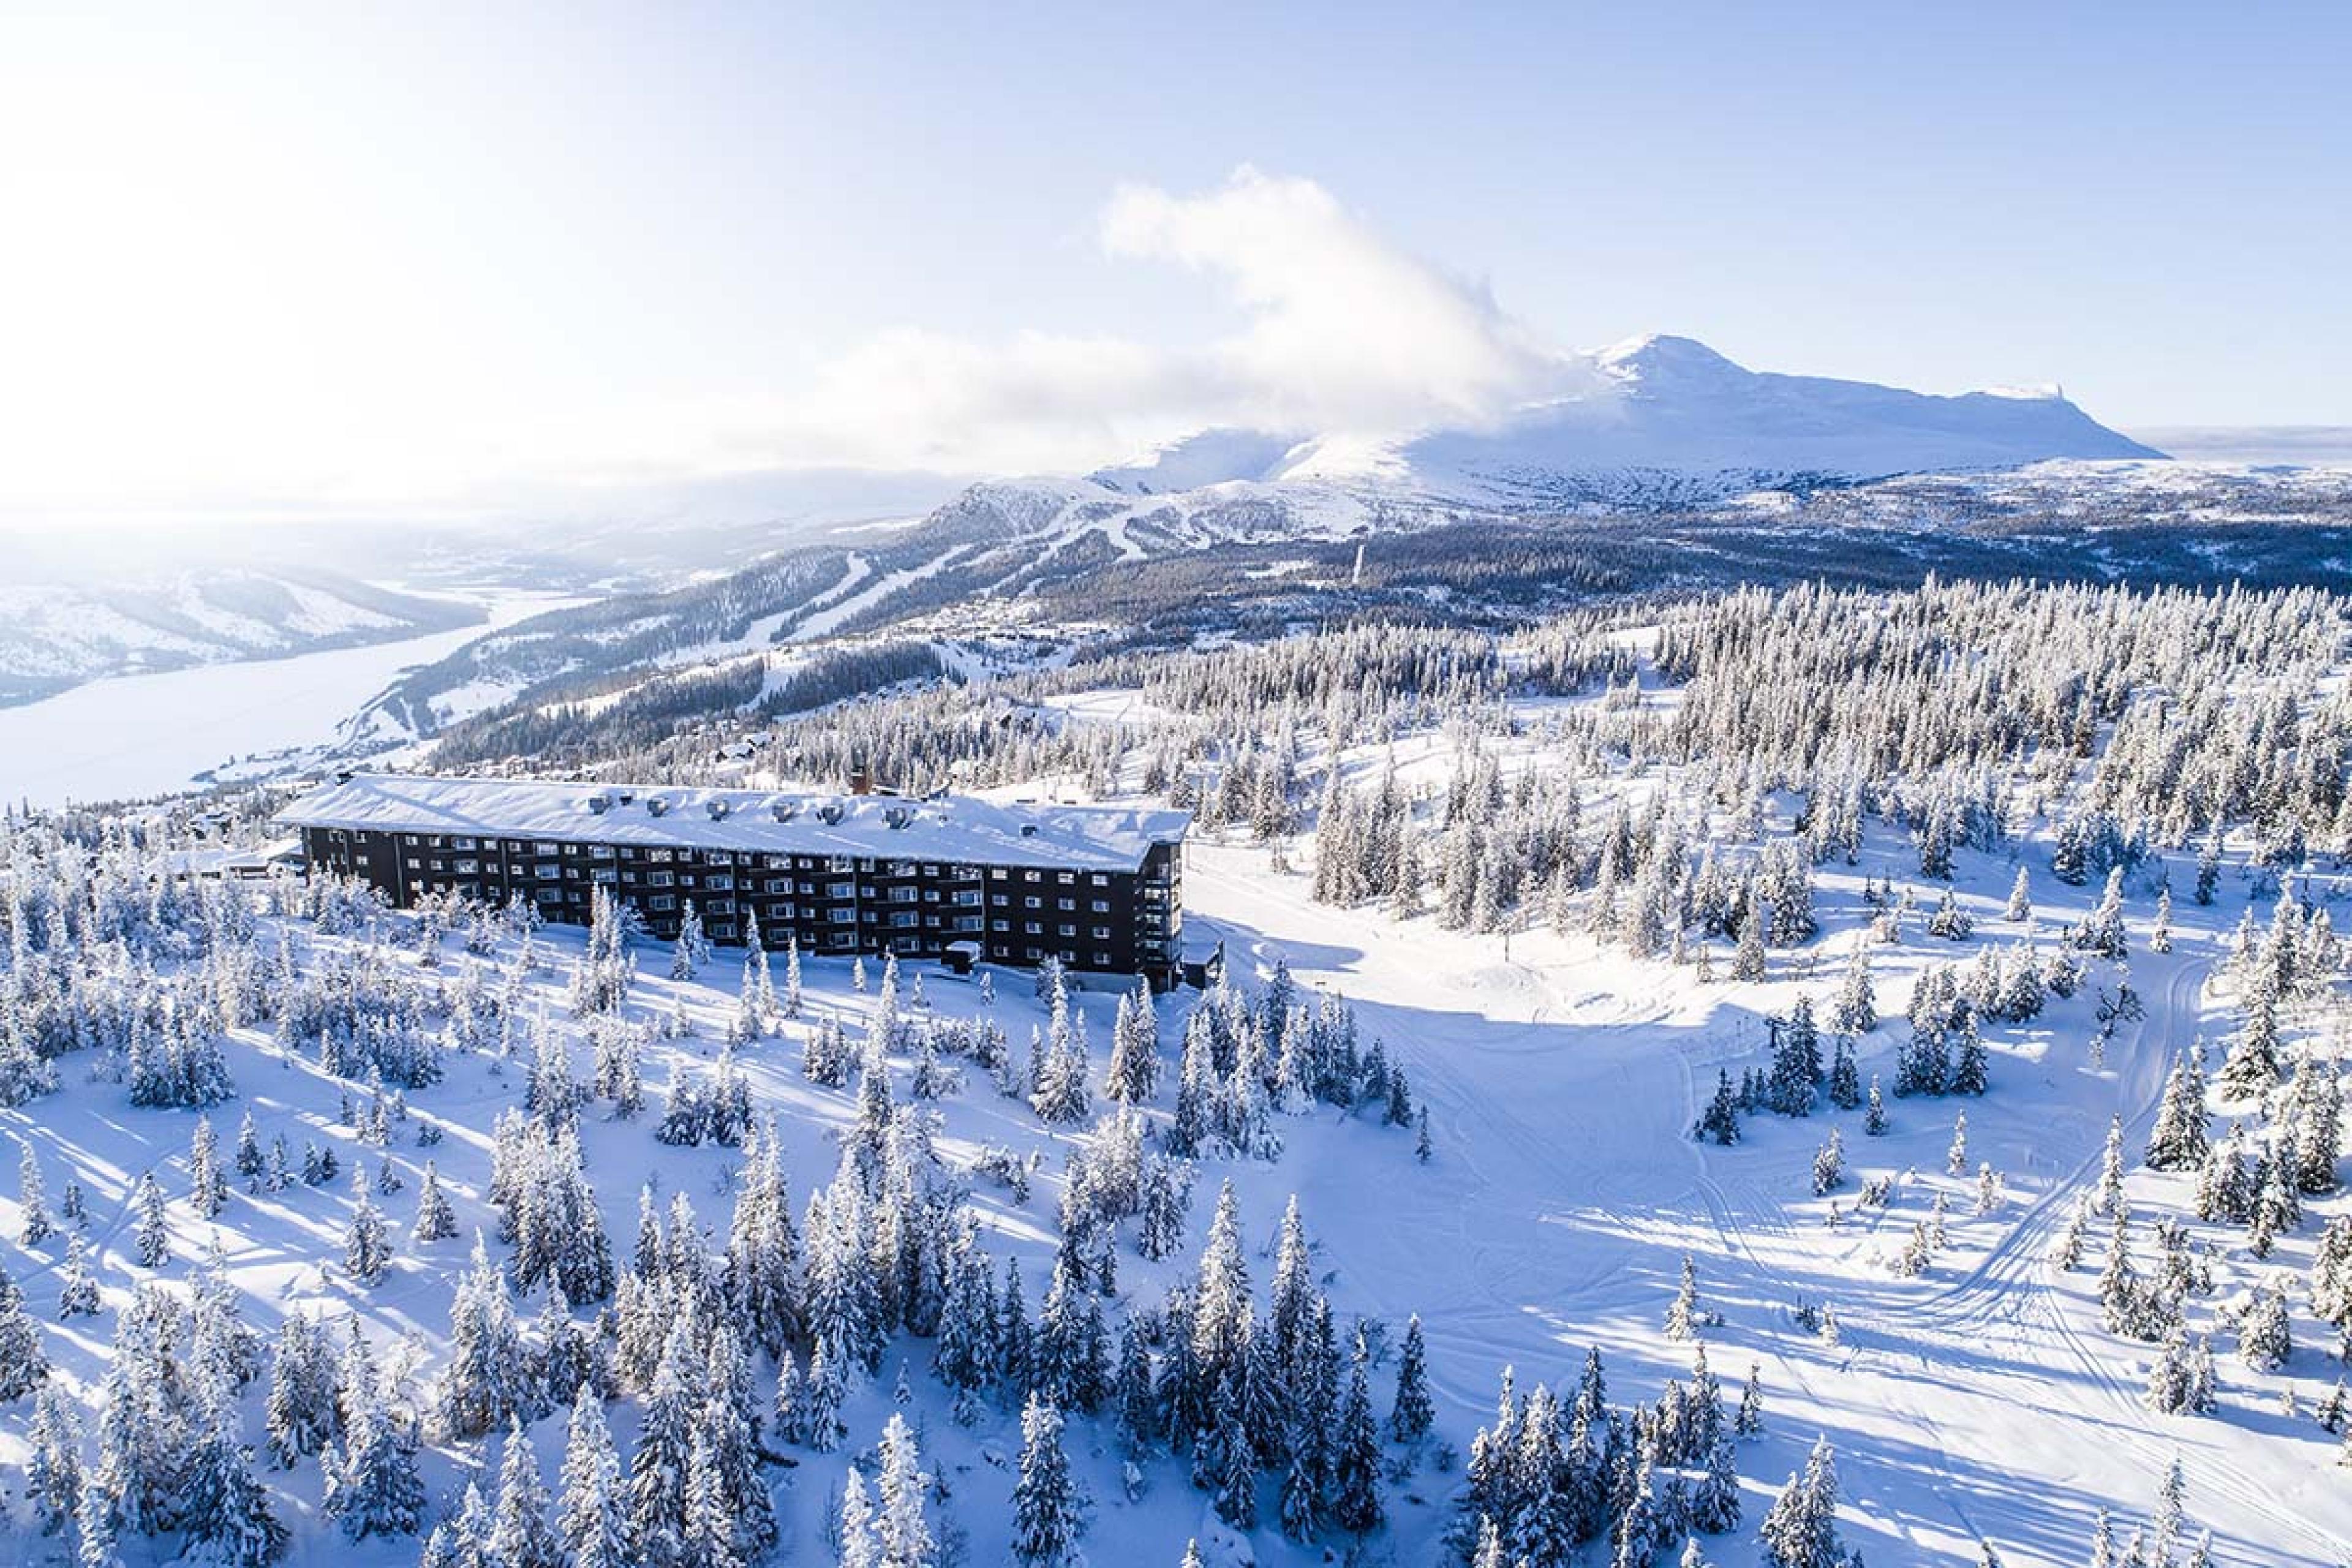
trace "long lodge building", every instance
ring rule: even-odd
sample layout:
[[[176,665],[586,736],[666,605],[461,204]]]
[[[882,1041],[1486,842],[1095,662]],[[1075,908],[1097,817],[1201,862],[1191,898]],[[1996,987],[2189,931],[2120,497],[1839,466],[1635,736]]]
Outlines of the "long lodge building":
[[[352,773],[295,801],[278,819],[299,833],[310,866],[367,881],[400,907],[442,892],[499,905],[519,897],[552,922],[587,924],[596,887],[637,910],[652,936],[674,940],[689,906],[715,942],[742,943],[754,919],[763,945],[781,950],[789,935],[809,955],[968,956],[996,963],[1034,967],[1054,957],[1074,971],[1144,975],[1160,988],[1174,983],[1181,963],[1184,812],[1019,802],[623,785]]]

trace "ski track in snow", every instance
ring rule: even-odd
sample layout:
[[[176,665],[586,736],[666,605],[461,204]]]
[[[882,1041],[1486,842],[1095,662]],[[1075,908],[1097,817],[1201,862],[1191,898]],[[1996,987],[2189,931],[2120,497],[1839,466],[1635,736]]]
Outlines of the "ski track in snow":
[[[1493,971],[1448,968],[1475,940],[1309,903],[1301,886],[1242,866],[1243,850],[1197,852],[1187,873],[1192,905],[1223,928],[1251,932],[1228,956],[1261,965],[1285,956],[1300,981],[1331,984],[1357,1005],[1364,1036],[1384,1037],[1430,1110],[1438,1158],[1474,1196],[1419,1230],[1410,1191],[1399,1191],[1380,1237],[1352,1235],[1331,1248],[1375,1311],[1423,1313],[1434,1394],[1472,1425],[1488,1418],[1497,1371],[1515,1362],[1519,1384],[1572,1381],[1587,1342],[1603,1346],[1616,1398],[1652,1399],[1665,1376],[1684,1374],[1692,1347],[1667,1343],[1658,1330],[1683,1249],[1697,1255],[1702,1298],[1728,1320],[1706,1334],[1713,1372],[1734,1394],[1751,1358],[1764,1364],[1772,1461],[1743,1449],[1742,1474],[1772,1484],[1823,1429],[1837,1442],[1847,1509],[1887,1534],[1854,1532],[1873,1560],[1971,1562],[1986,1538],[2013,1564],[2078,1562],[2098,1501],[2111,1501],[2126,1531],[2176,1452],[2189,1468],[2191,1519],[2213,1524],[2223,1562],[2327,1568],[2347,1562],[2346,1542],[2265,1491],[2254,1436],[2221,1419],[2153,1417],[2141,1405],[2133,1359],[2150,1351],[2080,1324],[2044,1254],[2081,1192],[2097,1180],[2110,1108],[2123,1113],[2127,1170],[2135,1170],[2173,1057],[2199,1035],[2216,939],[2183,936],[2173,958],[2135,954],[2140,982],[2158,977],[2139,1026],[2109,1042],[2105,1074],[2090,1072],[2085,1041],[2056,1029],[2063,1047],[2041,1061],[1995,1049],[1995,1088],[1984,1100],[1889,1100],[1897,1131],[1935,1138],[1957,1109],[1971,1111],[1973,1146],[2054,1083],[2052,1113],[2001,1170],[2045,1183],[1990,1221],[1954,1203],[1956,1247],[1995,1222],[2001,1230],[1972,1262],[1948,1252],[1920,1280],[1900,1280],[1865,1256],[1843,1271],[1825,1265],[1822,1247],[1875,1220],[1894,1241],[1925,1206],[1927,1181],[1903,1184],[1901,1222],[1857,1209],[1840,1234],[1802,1227],[1754,1148],[1714,1149],[1686,1136],[1724,1052],[1699,1037],[1628,1049],[1633,1039],[1675,1024],[1672,999],[1624,985],[1605,997],[1537,957],[1520,963],[1514,986],[1470,998]],[[1997,1451],[2012,1431],[2056,1455],[2051,1479],[2092,1495],[2078,1505],[2021,1493],[2040,1474]],[[1843,1342],[1832,1349],[1790,1324],[1788,1311],[1804,1296],[1837,1308]],[[1831,1113],[1805,1122],[1758,1116],[1764,1136],[1825,1137]],[[1848,1143],[1849,1172],[1886,1163],[1871,1139]],[[1423,1295],[1410,1300],[1381,1282],[1417,1277]],[[1958,1461],[1950,1445],[1982,1439],[1980,1462]],[[1408,1267],[1401,1255],[1434,1252],[1446,1268]],[[1882,983],[1881,1012],[1902,1028],[1898,1007]],[[1749,988],[1721,985],[1718,1008]],[[1764,1505],[1751,1486],[1748,1526]],[[1525,1079],[1497,1076],[1506,1058]]]

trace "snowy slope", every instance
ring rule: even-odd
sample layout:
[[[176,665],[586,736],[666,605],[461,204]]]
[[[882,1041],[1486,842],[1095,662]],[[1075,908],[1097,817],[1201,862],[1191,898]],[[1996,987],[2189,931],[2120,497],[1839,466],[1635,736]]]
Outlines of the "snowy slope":
[[[20,701],[107,676],[266,658],[399,639],[467,625],[481,619],[475,605],[412,595],[322,572],[257,568],[199,568],[143,579],[129,575],[99,583],[59,581],[0,584],[0,702]]]
[[[2053,458],[2156,458],[2162,454],[2105,428],[2055,392],[1977,392],[1945,397],[1858,382],[1751,372],[1690,338],[1654,334],[1585,355],[1578,393],[1525,407],[1495,426],[1382,435],[1332,431],[1309,437],[1227,428],[1204,431],[1089,477],[1094,486],[1123,495],[1171,495],[1243,485],[1276,484],[1293,498],[1314,487],[1432,499],[1503,510],[1605,500],[1676,504],[1784,484],[1874,479],[1898,473],[2004,468]],[[1186,494],[1185,510],[1208,510],[1215,502]]]

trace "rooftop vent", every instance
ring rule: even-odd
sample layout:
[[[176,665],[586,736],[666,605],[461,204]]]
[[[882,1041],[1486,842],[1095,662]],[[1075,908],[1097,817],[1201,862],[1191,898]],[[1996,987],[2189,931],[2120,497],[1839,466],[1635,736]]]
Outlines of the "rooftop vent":
[[[659,817],[666,814],[668,803],[665,798],[658,796],[648,796],[646,802],[646,809],[651,816]]]
[[[612,802],[606,795],[600,794],[586,797],[583,803],[586,810],[593,814],[602,816],[609,807]]]
[[[913,821],[914,812],[901,805],[885,809],[885,821],[891,829],[904,829]]]
[[[843,815],[843,808],[838,803],[828,803],[815,808],[815,815],[827,825],[838,825]]]
[[[796,803],[787,800],[776,800],[772,805],[772,811],[776,821],[782,823],[791,821],[797,814],[798,808]]]
[[[729,802],[723,798],[713,798],[706,803],[708,814],[712,820],[717,821],[724,819],[730,813],[730,807]]]
[[[1023,837],[1034,837],[1037,831],[1036,825],[1033,823],[1023,823],[1020,829]]]

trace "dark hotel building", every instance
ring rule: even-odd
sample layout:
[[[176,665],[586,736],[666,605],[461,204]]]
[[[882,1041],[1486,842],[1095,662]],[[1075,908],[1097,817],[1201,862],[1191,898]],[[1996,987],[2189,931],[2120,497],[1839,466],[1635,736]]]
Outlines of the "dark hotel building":
[[[927,798],[351,773],[294,802],[278,819],[299,833],[310,866],[366,880],[400,906],[443,890],[497,904],[520,896],[551,921],[586,924],[595,886],[637,910],[653,936],[673,939],[689,904],[714,942],[741,943],[754,917],[764,946],[781,950],[789,935],[809,955],[956,956],[1024,967],[1055,957],[1074,971],[1146,975],[1156,987],[1172,984],[1180,968],[1184,813],[942,797]]]

